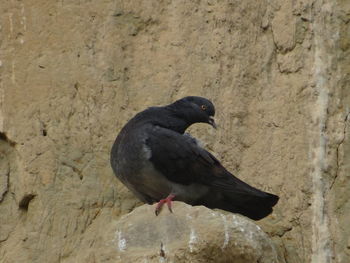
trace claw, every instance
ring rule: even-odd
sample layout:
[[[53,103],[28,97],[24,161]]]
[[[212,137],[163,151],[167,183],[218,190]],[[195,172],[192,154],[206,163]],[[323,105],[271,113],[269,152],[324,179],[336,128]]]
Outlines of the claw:
[[[162,199],[157,203],[155,211],[156,216],[158,216],[161,210],[163,205],[165,204],[163,203],[166,203],[168,208],[171,213],[173,212],[172,209],[172,203],[171,205],[172,199],[176,196],[172,194],[168,194],[170,195],[167,198],[163,199]]]

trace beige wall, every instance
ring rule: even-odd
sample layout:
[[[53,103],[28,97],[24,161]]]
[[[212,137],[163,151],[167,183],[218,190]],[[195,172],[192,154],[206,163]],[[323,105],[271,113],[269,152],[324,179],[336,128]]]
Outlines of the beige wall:
[[[311,262],[350,262],[350,201],[350,144],[349,139],[350,83],[350,4],[348,0],[326,1],[289,0],[205,1],[105,1],[96,0],[54,1],[40,0],[12,1],[0,3],[0,221],[0,258],[5,262],[74,262],[89,248],[89,260],[99,262],[94,253],[105,225],[139,204],[129,191],[118,182],[109,166],[109,151],[115,137],[122,126],[132,115],[148,106],[166,104],[187,95],[198,95],[210,98],[217,107],[216,121],[220,127],[216,132],[206,125],[196,125],[190,129],[231,171],[254,186],[277,194],[281,197],[273,215],[257,223],[273,238],[279,249],[280,256],[288,263]]]

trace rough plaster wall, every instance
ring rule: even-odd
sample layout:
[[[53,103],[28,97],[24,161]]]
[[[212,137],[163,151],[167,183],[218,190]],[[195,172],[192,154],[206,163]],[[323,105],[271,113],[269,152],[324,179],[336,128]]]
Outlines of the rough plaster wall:
[[[217,108],[217,122],[221,128],[215,131],[204,125],[197,125],[189,129],[232,171],[251,184],[280,195],[281,199],[272,216],[257,223],[274,239],[285,262],[348,262],[350,258],[350,244],[348,227],[350,206],[349,197],[349,92],[350,8],[347,0],[329,1],[267,1],[54,1],[31,0],[27,1],[3,1],[0,5],[0,110],[1,153],[0,185],[0,258],[5,262],[73,262],[89,247],[91,261],[100,261],[93,249],[101,251],[102,247],[94,246],[96,240],[103,239],[99,233],[106,223],[133,209],[139,202],[114,178],[109,165],[109,150],[119,129],[136,112],[152,105],[163,105],[186,95],[201,95],[212,99]]]
[[[334,70],[332,81],[330,92],[331,103],[329,103],[327,124],[327,135],[329,139],[328,150],[330,167],[326,174],[331,176],[329,189],[326,193],[326,198],[328,206],[330,224],[331,236],[333,243],[333,255],[336,262],[346,262],[350,260],[350,233],[348,225],[350,220],[350,194],[349,190],[350,184],[350,139],[349,135],[350,129],[350,33],[349,29],[350,21],[350,2],[341,0],[333,7],[337,14],[332,16],[334,23],[334,31],[337,31],[338,39],[334,44],[331,68]]]

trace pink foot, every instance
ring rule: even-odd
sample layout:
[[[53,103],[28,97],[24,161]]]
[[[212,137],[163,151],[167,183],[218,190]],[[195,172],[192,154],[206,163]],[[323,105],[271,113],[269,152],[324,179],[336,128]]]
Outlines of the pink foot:
[[[158,216],[161,210],[163,205],[166,203],[170,212],[172,213],[172,209],[171,205],[172,199],[176,196],[172,194],[169,194],[167,198],[163,199],[162,199],[157,203],[155,211],[156,216]]]

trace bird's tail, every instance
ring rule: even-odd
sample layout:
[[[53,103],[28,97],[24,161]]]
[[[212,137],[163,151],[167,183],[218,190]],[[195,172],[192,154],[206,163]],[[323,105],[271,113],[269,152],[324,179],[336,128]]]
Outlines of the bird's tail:
[[[221,176],[219,180],[215,180],[211,182],[212,186],[210,194],[201,201],[210,208],[218,208],[235,213],[239,213],[248,217],[254,220],[259,220],[267,216],[272,212],[272,207],[278,203],[279,197],[273,194],[262,191],[247,184],[231,174],[227,171],[225,171],[225,176]]]
[[[279,198],[278,196],[265,192],[255,189],[257,190],[256,194],[248,193],[250,194],[241,194],[243,193],[236,194],[229,192],[222,192],[222,199],[220,203],[222,205],[222,209],[230,211],[235,213],[239,213],[248,217],[255,220],[259,220],[269,215],[272,211],[272,207],[278,202]]]
[[[214,190],[199,202],[202,204],[210,208],[216,208],[232,212],[233,213],[238,213],[248,217],[254,220],[259,220],[269,215],[272,211],[272,207],[278,202],[279,198],[278,196],[265,192],[264,192],[257,189],[256,195],[249,193],[245,194],[241,193],[225,192],[222,191],[218,192]]]

